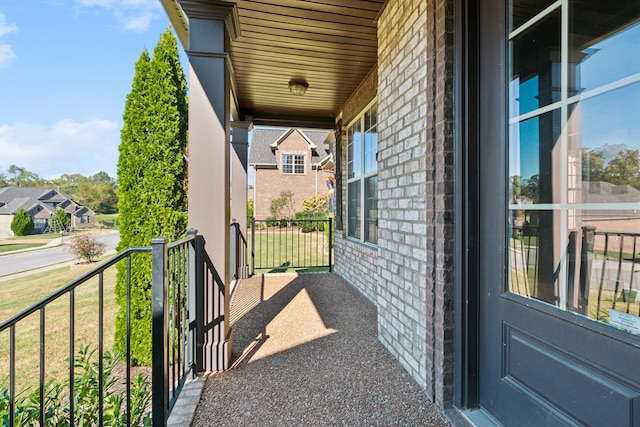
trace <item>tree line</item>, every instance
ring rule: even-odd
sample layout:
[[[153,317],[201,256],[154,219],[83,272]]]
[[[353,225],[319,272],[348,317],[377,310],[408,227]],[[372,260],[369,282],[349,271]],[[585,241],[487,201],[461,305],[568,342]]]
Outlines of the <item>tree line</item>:
[[[623,146],[614,156],[599,149],[584,148],[581,153],[581,177],[584,182],[606,182],[615,185],[628,185],[640,191],[640,150],[634,150]],[[510,176],[511,197],[524,196],[537,203],[541,194],[540,175],[536,174],[528,178],[517,175]],[[547,184],[547,192],[550,188]],[[541,191],[543,197],[545,192]]]
[[[11,165],[4,173],[0,171],[0,188],[11,186],[41,188],[53,187],[71,197],[78,203],[88,207],[97,213],[108,214],[118,212],[118,202],[119,196],[118,185],[115,179],[109,176],[107,172],[101,171],[89,176],[78,174],[64,174],[57,178],[49,180],[42,178],[36,173],[19,166]]]

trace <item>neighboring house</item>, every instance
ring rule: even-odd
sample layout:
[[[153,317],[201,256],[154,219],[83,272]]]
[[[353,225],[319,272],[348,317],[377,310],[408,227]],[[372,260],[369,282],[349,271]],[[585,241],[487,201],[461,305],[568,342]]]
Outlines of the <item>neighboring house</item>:
[[[51,218],[59,208],[67,213],[70,228],[79,228],[93,224],[95,214],[92,210],[73,201],[71,197],[58,190],[51,188],[6,187],[0,189],[0,237],[11,237],[15,234],[11,229],[11,224],[14,216],[20,209],[24,209],[34,220],[34,229],[33,234],[38,234],[47,231],[51,224]]]
[[[330,189],[326,184],[333,175],[331,171],[327,171],[325,166],[330,163],[332,156],[330,152],[330,143],[333,137],[333,133],[328,131],[289,129],[263,129],[255,128],[253,132],[249,161],[249,165],[254,168],[254,215],[256,219],[264,219],[270,216],[270,203],[284,191],[289,190],[293,193],[293,203],[296,212],[302,210],[302,201],[317,194],[328,194]]]
[[[614,143],[640,150],[639,127],[640,61],[635,60],[640,49],[640,4],[636,1],[409,0],[333,1],[321,2],[161,0],[189,58],[189,224],[204,235],[207,249],[223,280],[230,278],[228,256],[230,204],[245,201],[236,191],[230,201],[229,158],[241,155],[251,125],[330,129],[335,131],[336,218],[334,271],[367,297],[376,308],[378,338],[430,398],[445,410],[457,408],[471,418],[508,425],[640,425],[640,318],[637,307],[621,304],[601,309],[597,287],[580,287],[580,269],[591,261],[567,254],[590,251],[584,219],[601,213],[634,212],[640,217],[640,196],[632,191],[609,198],[589,192],[586,204],[575,190],[598,166],[583,163],[581,152]],[[538,218],[529,272],[537,285],[528,295],[513,291],[525,264],[509,265],[509,254],[519,250],[510,220],[516,210]],[[540,189],[534,204],[516,204],[509,201],[510,176],[538,175]],[[216,354],[216,368],[229,365],[232,330],[224,322],[208,354]],[[636,254],[617,257],[626,277],[637,277]],[[634,242],[640,229],[635,226],[624,239]]]

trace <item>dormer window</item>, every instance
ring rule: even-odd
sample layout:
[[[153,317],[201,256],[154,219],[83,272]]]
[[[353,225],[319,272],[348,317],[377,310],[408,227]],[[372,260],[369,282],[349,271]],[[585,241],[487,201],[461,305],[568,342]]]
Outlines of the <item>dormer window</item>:
[[[282,154],[282,174],[305,174],[305,155],[289,154]]]

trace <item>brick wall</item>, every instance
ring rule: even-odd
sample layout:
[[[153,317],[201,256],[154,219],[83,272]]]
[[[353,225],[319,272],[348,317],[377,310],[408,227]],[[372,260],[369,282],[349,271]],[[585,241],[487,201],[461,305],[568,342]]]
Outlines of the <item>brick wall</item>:
[[[335,272],[345,279],[349,283],[356,288],[368,299],[374,304],[376,303],[377,293],[377,286],[379,279],[378,256],[378,249],[370,246],[359,243],[346,239],[344,232],[337,232],[335,236],[334,259],[335,257]]]
[[[378,252],[377,247],[354,241],[346,238],[346,202],[347,198],[346,189],[347,176],[338,181],[342,186],[336,190],[342,191],[342,206],[337,206],[342,212],[344,230],[337,230],[335,236],[334,262],[336,273],[340,275],[358,290],[374,304],[377,296],[377,286],[379,279]],[[347,152],[346,127],[375,97],[377,92],[377,68],[374,68],[363,81],[344,106],[342,110],[343,136],[342,140],[341,161],[343,166],[342,171],[346,173]]]
[[[380,18],[378,28],[378,68],[379,142],[378,180],[379,190],[379,281],[377,292],[379,338],[424,389],[429,397],[443,407],[451,406],[453,397],[453,256],[454,252],[453,231],[453,103],[453,0],[390,0]]]

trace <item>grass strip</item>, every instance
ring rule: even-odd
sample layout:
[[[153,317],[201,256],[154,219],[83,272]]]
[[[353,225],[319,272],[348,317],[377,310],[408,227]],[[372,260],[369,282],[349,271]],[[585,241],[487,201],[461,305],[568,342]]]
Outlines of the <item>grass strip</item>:
[[[43,246],[45,245],[42,243],[20,243],[18,244],[0,244],[0,253],[12,252],[17,250],[28,249]]]

